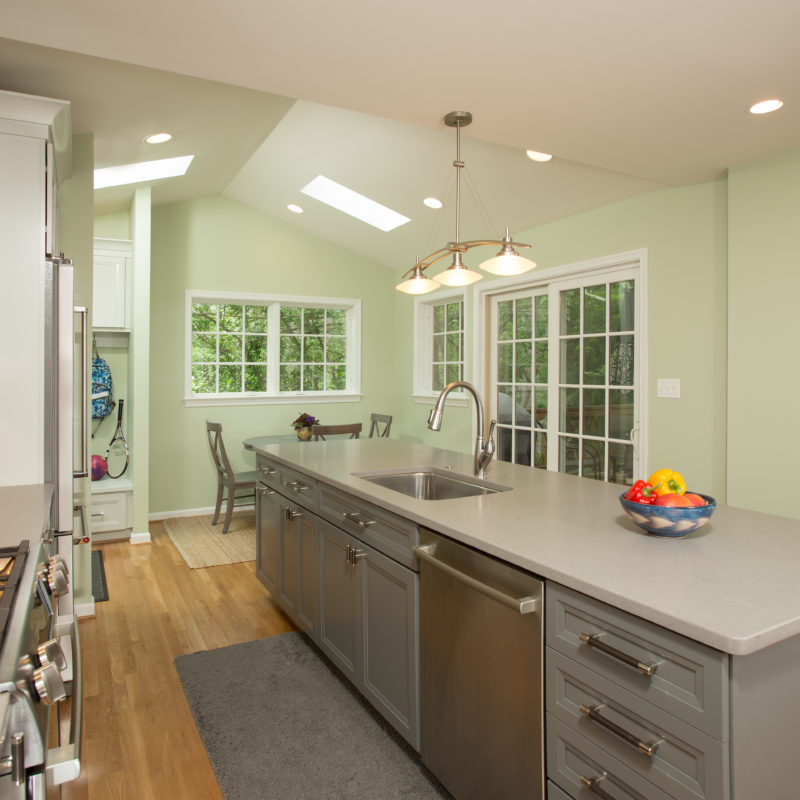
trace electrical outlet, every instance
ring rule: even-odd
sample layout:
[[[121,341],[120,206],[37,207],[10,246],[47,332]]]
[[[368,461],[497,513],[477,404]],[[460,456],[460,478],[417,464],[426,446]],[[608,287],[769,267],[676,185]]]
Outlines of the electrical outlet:
[[[659,378],[657,381],[657,397],[662,398],[680,398],[680,378]]]

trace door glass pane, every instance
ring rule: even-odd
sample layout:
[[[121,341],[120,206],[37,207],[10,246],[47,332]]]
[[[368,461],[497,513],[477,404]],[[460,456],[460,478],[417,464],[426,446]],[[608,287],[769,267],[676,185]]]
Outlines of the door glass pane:
[[[535,335],[537,338],[546,337],[548,334],[548,297],[545,295],[535,297]]]
[[[562,388],[560,391],[560,422],[559,431],[566,433],[579,433],[579,390],[575,388]]]
[[[513,343],[504,343],[497,346],[497,383],[511,383],[513,376]]]
[[[537,341],[535,344],[535,379],[536,383],[541,383],[546,384],[548,379],[548,341]]]
[[[606,339],[603,335],[596,337],[588,337],[584,339],[584,360],[583,383],[594,385],[605,383],[605,347]]]
[[[584,293],[584,333],[594,333],[605,332],[606,328],[606,285],[599,285],[585,288]]]
[[[527,342],[518,342],[516,345],[516,375],[515,380],[519,383],[532,383],[532,342]]]
[[[609,337],[609,384],[617,386],[632,386],[634,381],[633,367],[634,361],[634,336],[630,334]]]
[[[514,415],[514,424],[518,427],[530,428],[531,424],[531,388],[518,387],[516,390],[516,399]]]
[[[560,376],[560,383],[575,384],[579,383],[580,367],[580,339],[567,339],[561,341]]]
[[[633,408],[634,394],[633,390],[622,390],[610,389],[609,394],[609,438],[628,440],[633,426]]]
[[[559,439],[559,471],[563,473],[577,475],[579,474],[579,441],[577,438],[560,436]]]
[[[535,426],[542,429],[546,429],[548,424],[548,401],[549,395],[547,387],[536,387],[534,396],[535,402]]]
[[[635,282],[630,280],[610,284],[610,331],[614,332],[625,331],[633,331],[635,322]]]
[[[433,316],[433,333],[443,333],[445,330],[445,304],[439,304],[434,307]]]
[[[511,462],[511,429],[507,428],[496,428],[497,456],[498,460],[507,462]]]
[[[501,341],[513,339],[513,301],[501,301],[497,305],[497,338]]]
[[[610,482],[628,485],[632,485],[634,481],[633,470],[633,446],[630,444],[625,444],[612,442],[608,444],[609,456],[609,475],[608,479]]]
[[[601,441],[583,439],[583,454],[581,474],[586,477],[598,480],[605,480],[605,443]]]
[[[605,437],[605,389],[583,389],[583,424],[581,432],[585,435]]]
[[[547,469],[547,434],[542,432],[536,431],[534,434],[534,443],[533,466],[542,469]]]
[[[531,465],[531,432],[528,430],[515,430],[515,454],[514,463],[529,466]]]
[[[498,386],[497,393],[497,423],[503,425],[509,425],[513,424],[513,403],[511,393],[512,390],[510,386]]]
[[[580,333],[580,306],[581,294],[580,289],[574,289],[561,292],[561,335],[568,335]]]
[[[519,299],[515,301],[516,309],[516,339],[527,339],[531,338],[532,332],[532,298],[528,297]]]

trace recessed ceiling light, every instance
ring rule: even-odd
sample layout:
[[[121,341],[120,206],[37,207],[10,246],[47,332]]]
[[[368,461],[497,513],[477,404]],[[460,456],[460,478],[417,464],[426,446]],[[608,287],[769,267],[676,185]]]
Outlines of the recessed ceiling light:
[[[769,99],[767,100],[761,101],[753,105],[749,109],[750,113],[755,114],[766,114],[780,109],[784,104],[782,100],[778,99]]]
[[[304,213],[304,209],[296,204],[291,203],[287,205],[287,209],[294,213],[299,214]]]
[[[99,189],[113,186],[130,184],[184,175],[195,155],[189,155],[180,157],[142,162],[98,169],[94,170],[94,188]]]
[[[410,219],[356,192],[321,175],[319,175],[303,188],[301,192],[322,202],[386,232],[410,221]]]
[[[442,208],[442,202],[438,199],[434,197],[426,197],[423,201],[424,205],[430,208],[434,209],[438,209]]]
[[[526,152],[527,157],[532,160],[538,162],[546,162],[551,160],[553,156],[550,154],[528,149]]]
[[[172,135],[165,132],[160,132],[148,136],[143,140],[149,144],[157,144],[166,142],[172,139]]]

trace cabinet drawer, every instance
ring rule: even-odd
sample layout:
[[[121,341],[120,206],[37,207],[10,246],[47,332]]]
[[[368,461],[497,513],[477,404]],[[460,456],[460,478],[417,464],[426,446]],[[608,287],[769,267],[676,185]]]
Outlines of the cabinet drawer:
[[[554,583],[548,583],[546,601],[546,644],[660,708],[723,742],[728,741],[728,662],[725,654],[589,597]],[[613,651],[604,651],[586,642],[588,637]],[[654,668],[651,676],[644,673],[635,663]],[[622,660],[629,657],[635,664]]]
[[[626,766],[615,759],[609,754],[548,713],[546,717],[547,739],[547,773],[550,780],[555,781],[577,800],[589,800],[598,797],[599,792],[594,792],[589,788],[592,784],[615,800],[671,800],[669,795]]]
[[[555,784],[551,781],[547,780],[546,793],[547,800],[572,800],[572,798],[563,791]]]
[[[728,747],[717,740],[645,701],[639,696],[549,648],[546,652],[547,665],[546,702],[547,711],[656,785],[678,800],[722,800],[728,796]]]
[[[325,484],[318,484],[318,514],[398,562],[418,571],[418,562],[412,551],[419,542],[419,530],[416,524],[331,487]]]
[[[279,485],[278,480],[278,470],[277,463],[260,455],[257,458],[257,470],[258,480],[265,485],[277,490]]]
[[[277,482],[274,487],[282,494],[302,506],[312,511],[316,511],[316,483],[314,479],[281,464],[277,464]]]
[[[92,532],[97,533],[112,531],[122,531],[131,527],[128,511],[128,502],[129,492],[108,492],[92,496],[91,526]]]

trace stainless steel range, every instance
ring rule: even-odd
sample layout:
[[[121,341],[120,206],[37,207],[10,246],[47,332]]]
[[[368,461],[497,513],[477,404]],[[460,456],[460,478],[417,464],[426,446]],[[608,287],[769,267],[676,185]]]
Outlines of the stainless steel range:
[[[80,773],[81,686],[78,630],[74,618],[66,621],[56,613],[57,598],[68,594],[69,573],[62,557],[51,553],[55,539],[49,531],[36,541],[24,540],[13,546],[0,547],[0,798],[39,800],[47,797],[52,788],[76,777]],[[69,740],[62,745],[54,746],[62,735]],[[62,710],[70,706],[67,725]]]

